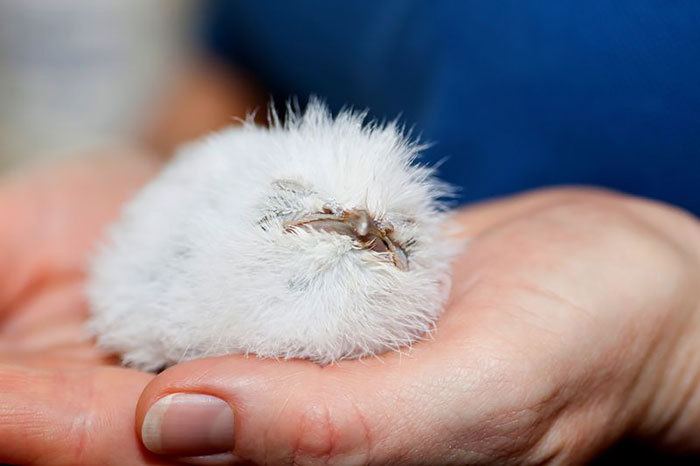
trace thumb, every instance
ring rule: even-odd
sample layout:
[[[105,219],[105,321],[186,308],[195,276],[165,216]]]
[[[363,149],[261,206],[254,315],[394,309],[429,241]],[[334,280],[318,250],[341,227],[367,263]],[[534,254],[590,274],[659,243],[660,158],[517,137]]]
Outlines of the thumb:
[[[426,401],[431,397],[424,392],[417,392],[406,383],[408,371],[400,365],[371,361],[347,361],[323,368],[306,361],[278,361],[232,356],[196,360],[174,366],[154,378],[145,389],[138,404],[136,417],[137,429],[146,448],[157,454],[187,456],[232,452],[237,459],[263,464],[307,464],[316,462],[350,464],[384,463],[398,460],[435,437],[435,430],[429,419],[421,416],[421,411],[436,412]]]

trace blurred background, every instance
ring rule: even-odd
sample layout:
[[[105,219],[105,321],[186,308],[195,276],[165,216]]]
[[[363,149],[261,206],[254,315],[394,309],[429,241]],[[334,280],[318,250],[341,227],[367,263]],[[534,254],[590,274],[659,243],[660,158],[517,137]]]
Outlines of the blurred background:
[[[439,175],[459,189],[454,203],[470,202],[544,186],[567,184],[597,185],[668,202],[700,215],[700,1],[665,2],[628,0],[579,2],[502,0],[498,2],[401,0],[335,2],[258,0],[254,2],[161,0],[58,0],[46,1],[0,0],[0,169],[35,160],[64,157],[96,147],[130,143],[167,156],[180,143],[227,124],[257,108],[260,122],[272,97],[277,105],[296,95],[302,105],[311,94],[324,98],[334,112],[346,105],[370,110],[369,117],[399,120],[432,146],[424,152],[423,162],[440,165]]]
[[[58,0],[44,1],[0,0],[0,170],[22,162],[37,159],[65,157],[94,147],[113,144],[134,138],[144,126],[149,102],[153,105],[165,84],[190,57],[193,46],[193,15],[196,3],[183,0],[122,0],[114,1]]]

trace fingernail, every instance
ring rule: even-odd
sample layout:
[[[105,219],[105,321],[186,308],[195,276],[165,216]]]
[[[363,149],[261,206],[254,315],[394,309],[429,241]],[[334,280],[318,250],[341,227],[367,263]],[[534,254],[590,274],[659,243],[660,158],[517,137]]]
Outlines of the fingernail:
[[[205,456],[187,457],[178,457],[177,459],[178,463],[205,466],[224,466],[238,464],[243,464],[237,457],[230,453],[221,453],[219,454],[214,454]]]
[[[177,455],[203,455],[226,452],[233,450],[234,430],[233,413],[228,403],[214,396],[199,394],[177,393],[165,396],[152,405],[145,417],[142,425],[141,436],[145,447],[153,453]]]

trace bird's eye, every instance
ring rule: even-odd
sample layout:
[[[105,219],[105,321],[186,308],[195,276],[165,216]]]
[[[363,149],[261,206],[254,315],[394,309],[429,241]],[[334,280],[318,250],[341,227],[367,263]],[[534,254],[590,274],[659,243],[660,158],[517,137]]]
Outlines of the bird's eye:
[[[408,270],[409,266],[408,257],[405,250],[393,237],[393,227],[380,226],[379,222],[375,221],[365,210],[360,209],[331,213],[326,209],[322,212],[312,213],[295,220],[284,222],[284,230],[291,233],[298,228],[303,228],[345,235],[353,239],[361,248],[382,254],[388,254],[395,266],[402,270]]]

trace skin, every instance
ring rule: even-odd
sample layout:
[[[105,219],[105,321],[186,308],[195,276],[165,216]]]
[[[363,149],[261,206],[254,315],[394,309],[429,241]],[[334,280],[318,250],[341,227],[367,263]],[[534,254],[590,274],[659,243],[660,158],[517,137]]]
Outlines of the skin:
[[[31,464],[159,464],[170,461],[149,453],[140,443],[139,432],[146,411],[157,399],[174,392],[204,393],[221,397],[234,409],[236,459],[272,464],[581,464],[622,436],[635,436],[675,449],[700,453],[700,347],[700,222],[673,207],[614,193],[588,189],[555,189],[532,192],[459,210],[456,218],[472,238],[469,248],[455,261],[453,290],[435,335],[403,353],[321,367],[305,361],[276,361],[232,356],[202,359],[175,366],[156,376],[121,367],[79,336],[87,310],[81,290],[87,256],[106,225],[114,219],[122,202],[158,169],[157,161],[123,150],[118,157],[109,154],[52,169],[35,169],[0,182],[0,361],[0,462]]]
[[[92,343],[82,337],[82,324],[88,313],[82,289],[86,259],[102,229],[117,216],[119,206],[157,170],[159,163],[143,155],[124,150],[118,153],[100,154],[98,158],[74,162],[61,167],[37,168],[0,180],[0,285],[0,439],[0,463],[33,464],[117,464],[110,456],[116,451],[125,451],[135,464],[157,464],[157,460],[149,455],[133,431],[134,407],[142,389],[154,376],[117,367],[115,359],[97,351]]]

